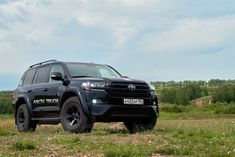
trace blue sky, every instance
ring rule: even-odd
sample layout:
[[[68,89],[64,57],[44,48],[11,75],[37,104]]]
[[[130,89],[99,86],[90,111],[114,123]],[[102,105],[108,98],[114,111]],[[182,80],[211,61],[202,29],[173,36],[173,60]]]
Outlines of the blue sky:
[[[42,61],[50,59],[55,59],[67,61],[73,61],[92,62],[110,64],[123,74],[135,78],[151,81],[157,80],[161,81],[174,80],[208,80],[213,78],[226,79],[235,79],[235,74],[234,70],[235,64],[235,0],[174,0],[32,0],[0,0],[0,90],[10,90],[16,88],[18,82],[23,72],[30,65]]]

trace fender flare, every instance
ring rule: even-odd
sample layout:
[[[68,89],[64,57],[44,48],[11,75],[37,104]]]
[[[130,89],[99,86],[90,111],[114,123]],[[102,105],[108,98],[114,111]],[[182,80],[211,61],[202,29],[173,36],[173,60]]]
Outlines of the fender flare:
[[[18,102],[21,101],[23,99],[25,103],[22,104],[26,104],[26,105],[28,109],[28,113],[29,111],[30,117],[31,117],[33,113],[32,106],[32,104],[29,99],[27,95],[23,94],[22,94],[18,96],[13,105],[14,107],[13,106],[14,110],[15,118],[15,122],[16,124],[16,119],[17,111],[18,107],[23,103]]]
[[[62,102],[62,99],[65,93],[71,92],[76,94],[76,95],[79,99],[84,113],[89,116],[91,115],[90,112],[89,107],[86,102],[84,94],[81,92],[80,92],[78,88],[69,88],[65,90],[64,90],[62,94],[61,93],[60,102]],[[60,104],[61,106],[64,104]]]

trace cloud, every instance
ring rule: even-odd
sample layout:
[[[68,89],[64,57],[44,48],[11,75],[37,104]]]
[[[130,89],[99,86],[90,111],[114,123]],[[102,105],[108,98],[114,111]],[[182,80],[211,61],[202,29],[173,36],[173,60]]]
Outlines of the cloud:
[[[1,54],[0,63],[0,73],[22,73],[22,69],[23,69],[30,64],[40,61],[42,56],[45,55],[45,52],[40,52],[43,48],[48,46],[61,40],[59,36],[54,34],[56,30],[60,27],[61,21],[66,20],[62,13],[58,15],[58,12],[50,10],[50,4],[45,3],[45,1],[37,0],[33,1],[23,0],[19,0],[17,1],[13,1],[3,5],[0,5],[0,56]],[[22,65],[19,70],[15,67],[19,65]],[[55,8],[52,9],[56,10]]]
[[[146,10],[147,12],[148,4],[153,3],[153,1],[149,0],[145,2],[137,0],[138,1],[122,1],[124,0],[119,1],[115,0],[109,1],[101,0],[103,1],[91,1],[89,0],[83,3],[82,2],[79,8],[75,11],[73,15],[80,24],[85,27],[100,27],[110,32],[113,38],[115,46],[120,47],[125,46],[133,37],[139,33],[144,22],[144,20],[140,19],[138,16],[139,13]],[[140,5],[142,8],[140,9]]]
[[[199,58],[208,54],[208,59],[212,58],[217,61],[225,56],[221,53],[227,53],[226,59],[233,58],[235,50],[234,46],[235,38],[235,19],[234,2],[230,0],[214,2],[214,0],[203,1],[203,0],[194,1],[182,0],[101,0],[97,1],[91,0],[50,0],[5,0],[0,2],[0,76],[6,76],[21,75],[28,66],[37,62],[53,58],[64,60],[71,60],[90,61],[113,64],[126,74],[131,73],[131,75],[144,77],[149,79],[158,76],[164,77],[164,70],[154,70],[154,73],[147,69],[158,66],[164,69],[167,62],[167,70],[169,71],[165,78],[175,75],[182,78],[176,74],[187,64],[181,66],[179,62],[181,63],[188,59],[187,65],[193,69],[199,63],[193,62],[195,55]],[[206,66],[206,60],[202,60],[205,62],[204,66]],[[180,66],[176,70],[176,65]],[[139,69],[142,71],[140,75]]]
[[[230,47],[232,47],[235,49],[234,45],[235,37],[235,32],[233,31],[235,26],[235,16],[225,16],[223,17],[214,18],[208,19],[199,19],[195,18],[182,20],[176,23],[174,27],[166,31],[159,33],[149,33],[145,34],[140,42],[140,47],[147,52],[156,53],[186,53],[184,54],[191,53],[208,53]]]
[[[141,1],[109,1],[103,0],[99,1],[85,0],[73,0],[69,3],[63,0],[36,0],[32,1],[28,0],[14,0],[0,5],[0,55],[5,57],[0,57],[0,72],[8,73],[11,72],[16,72],[14,65],[8,63],[9,59],[16,64],[25,66],[32,63],[39,61],[46,52],[44,52],[47,47],[56,47],[56,44],[61,45],[67,40],[75,40],[79,45],[84,39],[86,34],[82,35],[83,28],[94,29],[100,28],[100,30],[109,35],[109,39],[114,49],[121,49],[126,46],[132,40],[143,30],[145,29],[145,21],[138,17],[139,12],[146,12],[150,6],[158,1],[149,0],[144,3]],[[72,21],[76,21],[72,23],[78,28],[70,31],[71,27],[69,25]],[[76,37],[70,38],[66,36],[69,34],[76,34]],[[60,33],[64,31],[67,33]]]
[[[112,2],[122,3],[122,4],[127,6],[130,7],[142,7],[150,2],[153,2],[153,0],[144,0],[146,1],[140,0],[112,0]]]

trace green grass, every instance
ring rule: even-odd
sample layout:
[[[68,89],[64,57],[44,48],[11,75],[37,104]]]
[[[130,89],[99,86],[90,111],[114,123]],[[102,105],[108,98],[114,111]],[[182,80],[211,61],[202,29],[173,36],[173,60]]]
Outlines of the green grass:
[[[167,154],[182,155],[205,156],[230,156],[229,151],[233,151],[235,145],[234,140],[234,121],[230,121],[230,119],[224,120],[217,120],[211,119],[209,120],[185,120],[177,125],[169,123],[169,127],[166,127],[164,131],[169,140],[166,141],[164,145],[159,151],[160,153]]]
[[[34,142],[30,141],[17,141],[16,143],[15,141],[12,145],[13,148],[19,151],[30,150],[36,149],[36,146]]]
[[[10,131],[0,128],[0,137],[3,136],[10,136],[15,134],[11,131]]]
[[[133,157],[137,156],[142,157],[162,155],[179,156],[212,156],[210,157],[219,156],[235,156],[235,119],[234,115],[221,115],[209,113],[202,116],[199,114],[192,115],[190,111],[178,113],[162,112],[156,127],[151,131],[134,134],[128,134],[122,123],[113,123],[109,124],[101,123],[96,123],[91,133],[81,134],[71,134],[63,131],[62,127],[59,125],[45,125],[39,126],[35,132],[25,133],[18,133],[14,124],[13,116],[0,116],[0,156],[67,156],[94,156],[117,157]]]
[[[143,144],[139,144],[134,147],[130,145],[123,145],[110,143],[106,143],[104,147],[104,156],[107,157],[129,157],[142,156],[146,156],[151,155],[151,150],[148,145]]]

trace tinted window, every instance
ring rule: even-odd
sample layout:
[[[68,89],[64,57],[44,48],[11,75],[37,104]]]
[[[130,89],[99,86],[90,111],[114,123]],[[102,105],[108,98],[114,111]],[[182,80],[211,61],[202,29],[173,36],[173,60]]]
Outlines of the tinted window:
[[[28,71],[25,76],[25,78],[23,82],[23,85],[32,84],[34,78],[35,72],[36,74],[36,69],[32,69],[28,70]]]
[[[53,64],[51,70],[50,75],[54,72],[59,72],[63,75],[61,76],[64,77],[64,71],[63,67],[59,64],[55,64],[54,66]],[[50,76],[49,81],[50,82],[52,82],[56,80],[52,80]]]
[[[47,83],[49,79],[50,67],[51,66],[42,66],[44,67],[40,67],[38,70],[37,74],[36,83]]]

